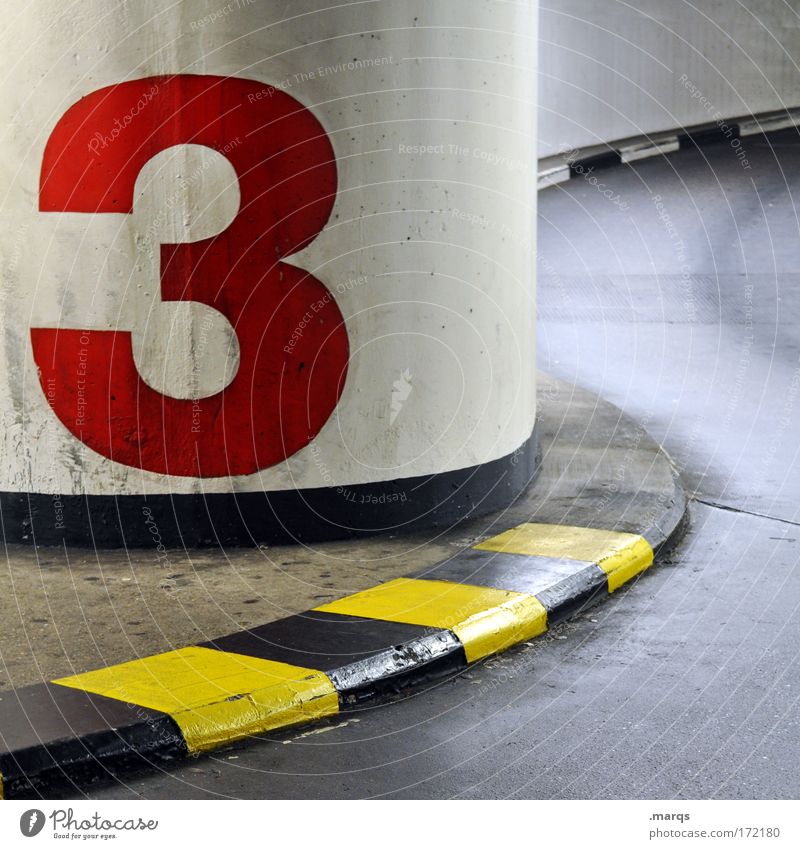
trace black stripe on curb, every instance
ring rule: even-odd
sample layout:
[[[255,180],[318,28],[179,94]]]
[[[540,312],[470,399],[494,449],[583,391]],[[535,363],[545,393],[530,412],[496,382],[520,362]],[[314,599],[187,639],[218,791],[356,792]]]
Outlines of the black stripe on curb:
[[[615,166],[621,164],[621,155],[619,151],[614,149],[610,149],[579,159],[566,161],[569,168],[571,177],[580,176],[584,176],[587,171],[603,169]]]
[[[598,598],[607,593],[608,576],[595,564],[589,564],[582,569],[541,592],[538,597],[547,610],[549,623],[553,625],[561,622],[593,604]]]
[[[447,560],[414,574],[412,577],[489,587],[539,596],[559,579],[568,577],[584,566],[593,565],[574,559],[546,557],[486,551],[475,549],[466,549]],[[605,574],[598,570],[605,582]]]
[[[139,767],[156,762],[168,763],[186,755],[187,751],[182,735],[172,719],[166,714],[113,699],[49,683],[34,685],[3,693],[0,702],[0,774],[5,798],[20,798],[44,794],[50,787],[65,785],[80,786],[109,776],[109,768],[123,769]]]
[[[457,638],[447,630],[433,631],[422,626],[313,611],[309,611],[201,644],[206,647],[322,671],[328,675],[339,693],[340,709],[399,695],[460,671],[467,666],[463,648]]]
[[[420,577],[493,587],[536,595],[547,611],[549,626],[561,621],[594,602],[600,592],[607,592],[607,574],[595,564],[573,560],[488,552],[468,549],[416,575]]]
[[[392,700],[423,689],[442,680],[453,676],[468,666],[463,646],[456,636],[450,631],[443,630],[433,632],[402,645],[393,646],[367,659],[332,670],[328,674],[339,694],[340,707],[342,711],[352,707]]]
[[[729,142],[740,137],[739,126],[738,122],[728,122],[722,121],[718,124],[692,129],[686,132],[678,134],[679,145],[681,149],[694,148]]]

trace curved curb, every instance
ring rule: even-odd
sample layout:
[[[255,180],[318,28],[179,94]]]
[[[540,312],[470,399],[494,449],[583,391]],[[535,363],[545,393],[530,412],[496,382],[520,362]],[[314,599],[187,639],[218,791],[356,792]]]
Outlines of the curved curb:
[[[206,751],[252,735],[328,717],[363,703],[385,701],[467,668],[470,664],[537,636],[584,605],[615,591],[653,564],[655,552],[679,532],[687,501],[675,476],[676,492],[666,499],[658,520],[638,534],[569,525],[524,523],[501,532],[411,577],[396,579],[294,616],[201,644],[0,694],[0,798],[39,796],[64,785],[75,787],[145,765],[161,764]]]
[[[605,142],[594,146],[578,157],[579,147],[568,153],[549,156],[541,160],[537,178],[537,186],[539,190],[564,182],[573,177],[587,175],[597,169],[632,163],[646,158],[673,153],[683,148],[697,148],[725,141],[729,142],[753,135],[763,135],[800,126],[800,108],[789,108],[782,110],[756,113],[751,115],[720,117],[714,121],[650,133],[624,139]]]

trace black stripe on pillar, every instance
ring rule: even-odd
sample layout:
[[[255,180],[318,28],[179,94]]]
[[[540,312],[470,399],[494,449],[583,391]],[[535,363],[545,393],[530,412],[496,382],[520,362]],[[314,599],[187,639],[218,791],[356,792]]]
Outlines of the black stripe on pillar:
[[[195,546],[244,545],[353,538],[401,530],[408,531],[450,525],[455,521],[488,513],[508,506],[523,494],[536,477],[540,462],[538,435],[535,430],[520,447],[505,456],[464,469],[365,484],[265,492],[140,495],[60,495],[57,516],[52,495],[32,492],[0,492],[0,512],[4,516],[3,537],[6,542],[54,545],[80,545],[92,547],[152,547],[156,540],[167,546],[191,547]]]

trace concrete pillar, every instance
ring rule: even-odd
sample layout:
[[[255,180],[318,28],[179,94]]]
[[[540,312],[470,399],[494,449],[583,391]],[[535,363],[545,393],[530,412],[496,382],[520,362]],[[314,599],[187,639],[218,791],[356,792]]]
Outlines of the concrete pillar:
[[[0,85],[3,186],[0,234],[2,285],[0,505],[6,539],[96,546],[315,539],[439,524],[507,505],[532,479],[536,449],[534,429],[535,36],[536,4],[457,0],[363,3],[190,0],[170,6],[151,0],[113,6],[101,0],[66,6],[53,0],[33,0],[4,26],[0,39],[7,61]]]

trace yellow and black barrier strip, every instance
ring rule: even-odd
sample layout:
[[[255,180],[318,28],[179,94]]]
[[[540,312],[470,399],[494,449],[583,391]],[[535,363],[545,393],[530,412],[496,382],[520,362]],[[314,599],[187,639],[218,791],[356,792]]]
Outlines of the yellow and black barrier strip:
[[[580,527],[526,523],[492,537],[412,577],[397,579],[294,616],[204,643],[0,694],[0,798],[46,795],[51,788],[67,785],[77,789],[86,783],[144,765],[160,765],[248,737],[332,716],[364,701],[383,701],[460,671],[475,662],[544,633],[551,624],[600,594],[612,592],[653,564],[653,547],[643,535]]]

